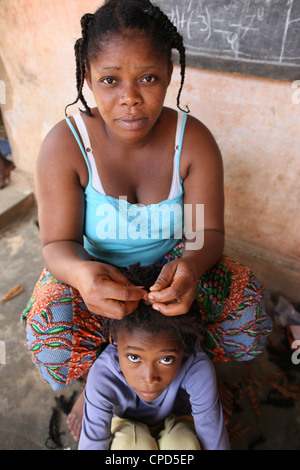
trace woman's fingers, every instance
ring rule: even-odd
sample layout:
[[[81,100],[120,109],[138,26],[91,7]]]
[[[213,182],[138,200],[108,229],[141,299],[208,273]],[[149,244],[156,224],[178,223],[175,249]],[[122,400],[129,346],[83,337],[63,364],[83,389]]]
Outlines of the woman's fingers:
[[[82,291],[82,296],[89,310],[94,314],[112,318],[120,319],[136,309],[140,300],[147,298],[147,291],[141,287],[135,286],[117,269],[108,265],[94,265],[90,266],[95,270],[92,282],[86,292]]]
[[[197,280],[191,271],[182,260],[176,260],[175,262],[171,262],[163,268],[160,275],[152,288],[150,288],[150,293],[148,296],[148,301],[152,304],[153,308],[158,310],[163,314],[172,316],[184,314],[188,312],[190,307],[196,296],[197,290]]]

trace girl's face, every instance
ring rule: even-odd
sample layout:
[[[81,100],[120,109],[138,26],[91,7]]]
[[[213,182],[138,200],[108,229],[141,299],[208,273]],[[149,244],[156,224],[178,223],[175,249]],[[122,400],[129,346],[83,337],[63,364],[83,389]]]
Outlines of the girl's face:
[[[124,376],[128,384],[136,393],[140,398],[147,402],[151,402],[161,395],[174,379],[180,367],[183,355],[184,349],[181,341],[170,334],[161,333],[154,336],[152,333],[138,329],[132,332],[120,331],[118,333],[117,343],[120,365]]]
[[[90,72],[86,71],[86,80],[93,93],[99,111],[104,121],[106,129],[109,135],[128,143],[134,143],[146,136],[158,119],[161,113],[167,89],[171,79],[172,71],[172,65],[168,63],[166,57],[155,51],[144,33],[131,31],[124,35],[118,35],[103,44],[97,58],[90,62]]]

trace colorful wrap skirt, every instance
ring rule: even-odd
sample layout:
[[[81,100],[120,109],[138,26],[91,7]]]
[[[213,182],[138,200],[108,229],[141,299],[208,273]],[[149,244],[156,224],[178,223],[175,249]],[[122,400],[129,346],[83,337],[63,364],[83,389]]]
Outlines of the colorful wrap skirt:
[[[22,315],[22,321],[26,326],[26,345],[31,353],[33,361],[38,368],[42,377],[54,390],[59,391],[86,374],[106,344],[102,334],[103,317],[89,312],[78,291],[70,286],[56,280],[45,267],[28,304]],[[224,255],[216,264],[201,277],[198,284],[197,301],[205,331],[201,347],[213,361],[244,361],[252,359],[262,352],[266,340],[272,329],[272,321],[265,311],[262,286],[249,268]],[[163,265],[181,256],[184,242],[180,242],[160,261]]]

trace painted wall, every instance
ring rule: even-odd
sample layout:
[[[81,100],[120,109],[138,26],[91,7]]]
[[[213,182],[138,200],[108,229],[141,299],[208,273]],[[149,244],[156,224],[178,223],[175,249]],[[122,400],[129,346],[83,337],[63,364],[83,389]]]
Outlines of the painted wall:
[[[186,82],[181,103],[188,104],[193,115],[202,120],[213,133],[221,149],[224,160],[226,200],[226,230],[228,241],[241,251],[247,251],[271,262],[276,262],[294,270],[300,270],[300,221],[299,212],[300,190],[300,102],[300,93],[291,88],[291,83],[230,74],[224,74],[188,68]],[[73,49],[74,42],[80,34],[80,18],[84,13],[93,11],[103,2],[93,0],[1,0],[0,7],[1,32],[0,43],[0,77],[6,88],[6,104],[2,104],[2,112],[12,148],[14,161],[19,169],[32,173],[42,139],[53,125],[64,117],[64,106],[75,98],[75,63]],[[179,81],[179,71],[176,67],[167,98],[167,105],[176,107],[176,98]],[[88,102],[92,105],[92,99],[87,90]]]

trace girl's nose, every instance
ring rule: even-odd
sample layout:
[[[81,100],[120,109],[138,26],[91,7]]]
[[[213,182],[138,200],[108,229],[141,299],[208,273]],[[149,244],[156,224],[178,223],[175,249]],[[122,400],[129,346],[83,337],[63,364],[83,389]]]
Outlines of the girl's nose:
[[[124,105],[132,107],[142,103],[142,98],[136,87],[132,85],[128,85],[122,89],[122,91],[119,102],[120,102],[120,105]]]
[[[154,368],[152,367],[145,367],[142,372],[140,380],[144,383],[149,385],[153,383],[154,382],[159,380]]]

